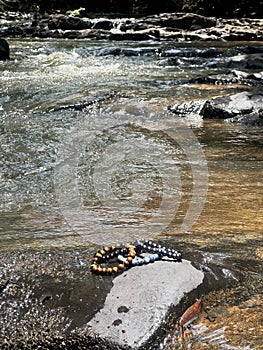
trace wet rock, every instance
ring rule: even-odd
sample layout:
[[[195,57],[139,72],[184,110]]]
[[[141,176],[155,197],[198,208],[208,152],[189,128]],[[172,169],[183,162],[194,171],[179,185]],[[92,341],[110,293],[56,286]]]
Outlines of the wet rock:
[[[222,39],[226,41],[250,41],[257,40],[257,34],[252,32],[253,33],[246,31],[239,31],[225,35],[222,36]]]
[[[159,24],[163,27],[170,27],[180,29],[189,29],[195,30],[201,28],[206,28],[210,27],[215,26],[217,22],[216,18],[206,17],[195,14],[190,13],[188,14],[172,14],[167,16],[169,17],[162,19],[161,19]]]
[[[263,69],[263,55],[261,54],[251,54],[247,55],[238,55],[230,58],[227,65],[229,67],[227,68],[246,69]]]
[[[243,92],[232,95],[219,97],[206,102],[203,107],[201,113],[204,118],[213,118],[224,119],[243,116],[247,116],[253,113],[258,113],[263,110],[263,93]]]
[[[154,56],[159,52],[154,48],[145,48],[141,47],[135,48],[129,48],[111,47],[108,47],[100,49],[95,53],[98,56],[106,56],[110,55],[117,56],[121,55],[130,57],[135,56]]]
[[[49,19],[48,24],[48,28],[51,30],[57,29],[66,30],[78,30],[87,29],[91,28],[91,23],[89,20],[85,20],[78,17],[61,15],[51,15]]]
[[[240,123],[253,126],[263,125],[263,92],[241,92],[233,95],[218,97],[210,100],[202,101],[189,101],[181,103],[177,103],[170,107],[169,108],[172,112],[181,117],[190,117],[188,116],[211,119],[227,119],[228,122],[236,123]]]
[[[263,126],[263,111],[261,110],[258,112],[254,112],[250,113],[247,115],[239,115],[234,117],[227,120],[228,123],[241,124],[251,126]]]
[[[101,29],[88,29],[80,31],[79,30],[79,35],[78,37],[79,39],[83,39],[87,38],[89,39],[104,40],[108,39],[109,35],[109,32],[105,30]]]
[[[103,308],[94,316],[88,324],[96,335],[126,348],[130,346],[133,350],[142,346],[150,340],[164,322],[170,308],[178,304],[185,295],[198,287],[203,282],[204,274],[200,271],[196,269],[187,261],[179,263],[159,261],[153,264],[130,270],[117,277],[113,281],[113,286],[105,301]]]
[[[141,21],[137,21],[127,20],[119,25],[119,29],[124,32],[129,31],[138,31],[148,29],[150,25]]]
[[[113,28],[113,22],[109,20],[100,20],[96,22],[95,22],[92,27],[93,29],[97,29],[110,30]]]
[[[115,96],[115,92],[104,95],[98,96],[94,96],[90,98],[80,101],[76,101],[73,103],[62,105],[60,103],[60,105],[56,107],[52,107],[47,110],[49,111],[59,111],[72,109],[73,110],[83,110],[88,107],[94,104],[98,103],[102,101],[108,100],[114,97]]]
[[[201,112],[206,102],[207,101],[201,100],[197,100],[195,101],[188,101],[180,103],[175,103],[173,106],[169,107],[169,110],[175,114],[181,117],[197,117],[202,118]]]
[[[0,39],[0,60],[5,60],[10,59],[10,51],[8,42],[5,39],[1,38]]]
[[[10,282],[10,279],[9,279],[5,281],[1,283],[0,284],[0,294],[3,292]]]
[[[224,74],[215,74],[207,76],[203,76],[190,79],[189,82],[190,84],[194,83],[195,84],[209,84],[220,85],[235,84],[239,84],[253,86],[261,86],[263,82],[263,72],[253,73],[249,73],[242,71],[236,70],[232,70]]]

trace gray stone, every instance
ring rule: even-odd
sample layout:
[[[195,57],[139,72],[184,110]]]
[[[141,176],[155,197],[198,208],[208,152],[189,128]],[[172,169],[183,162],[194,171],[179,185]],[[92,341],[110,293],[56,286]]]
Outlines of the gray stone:
[[[179,117],[189,117],[197,119],[199,118],[210,119],[222,119],[227,120],[227,122],[243,124],[253,126],[261,126],[263,123],[263,92],[260,91],[256,92],[247,92],[243,92],[226,96],[217,97],[209,100],[202,100],[188,101],[174,104],[173,106],[169,107],[169,110]]]
[[[215,98],[206,102],[201,112],[202,116],[205,118],[216,118],[223,119],[232,118],[238,116],[247,116],[252,113],[258,113],[263,110],[263,97],[262,93],[258,92],[242,92],[236,94]]]
[[[126,348],[130,347],[136,349],[146,344],[152,336],[154,336],[164,322],[171,306],[178,304],[186,294],[194,290],[203,282],[204,274],[200,271],[193,267],[189,261],[183,260],[183,262],[177,263],[176,262],[158,261],[153,264],[146,265],[136,268],[131,269],[117,277],[113,281],[113,286],[110,292],[107,296],[103,308],[90,320],[89,325],[95,334],[101,338],[117,344]]]

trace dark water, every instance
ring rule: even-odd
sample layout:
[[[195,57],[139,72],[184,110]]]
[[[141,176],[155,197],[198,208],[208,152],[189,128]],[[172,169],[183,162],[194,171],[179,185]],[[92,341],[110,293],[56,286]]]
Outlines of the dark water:
[[[79,41],[10,40],[12,61],[0,62],[0,97],[1,153],[0,202],[1,214],[0,237],[2,253],[16,250],[31,251],[43,251],[54,248],[76,250],[81,246],[93,250],[95,244],[110,244],[142,237],[160,238],[172,244],[179,244],[191,258],[194,251],[201,251],[208,261],[215,260],[234,273],[239,270],[258,277],[262,274],[263,247],[262,243],[263,223],[262,128],[227,124],[217,120],[201,120],[190,117],[180,121],[166,111],[167,107],[178,101],[208,98],[249,88],[237,85],[190,85],[185,82],[191,78],[217,72],[207,66],[208,58],[198,62],[185,55],[178,66],[167,63],[167,56],[190,51],[193,44],[149,43],[118,43]],[[126,54],[108,54],[113,47],[126,50]],[[195,45],[196,50],[209,49],[209,43]],[[232,42],[229,48],[222,44],[216,44],[222,52],[235,46]],[[89,105],[96,98],[101,102]]]

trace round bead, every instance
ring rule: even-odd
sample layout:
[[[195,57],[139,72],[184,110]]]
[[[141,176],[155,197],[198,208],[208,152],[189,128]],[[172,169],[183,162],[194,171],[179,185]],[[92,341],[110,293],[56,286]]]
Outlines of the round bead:
[[[143,265],[144,263],[144,259],[143,258],[139,258],[138,263],[138,265]]]
[[[122,255],[118,255],[117,259],[121,262],[123,262],[123,264],[126,260]]]
[[[125,267],[125,265],[123,264],[119,264],[118,267],[118,269],[123,270]]]
[[[146,258],[145,256],[143,260],[145,261],[143,262],[147,264],[150,263],[150,259],[147,255]]]
[[[118,266],[117,268],[116,266],[112,268],[112,271],[116,273],[118,272]]]
[[[149,260],[150,258],[150,262],[154,262],[156,259],[155,255],[153,253],[151,256],[150,254]]]

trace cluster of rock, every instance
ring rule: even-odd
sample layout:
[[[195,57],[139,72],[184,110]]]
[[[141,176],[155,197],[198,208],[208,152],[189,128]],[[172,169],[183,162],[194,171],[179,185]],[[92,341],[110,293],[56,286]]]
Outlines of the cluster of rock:
[[[44,15],[37,14],[25,17],[22,23],[16,20],[16,16],[21,17],[20,15],[6,13],[0,26],[0,36],[5,37],[28,37],[51,38],[91,39],[128,40],[163,40],[192,41],[197,40],[208,41],[216,41],[221,40],[232,41],[240,40],[244,41],[251,40],[263,41],[263,35],[262,28],[263,24],[263,19],[217,19],[213,17],[205,17],[200,15],[189,13],[167,13],[139,18],[120,18],[122,19],[91,18],[62,14]]]
[[[223,119],[233,123],[240,123],[245,125],[258,126],[263,126],[263,92],[245,92],[219,97],[208,100],[201,100],[177,103],[170,107],[170,110],[177,115],[181,117],[194,117],[198,116],[202,118],[219,119]]]

